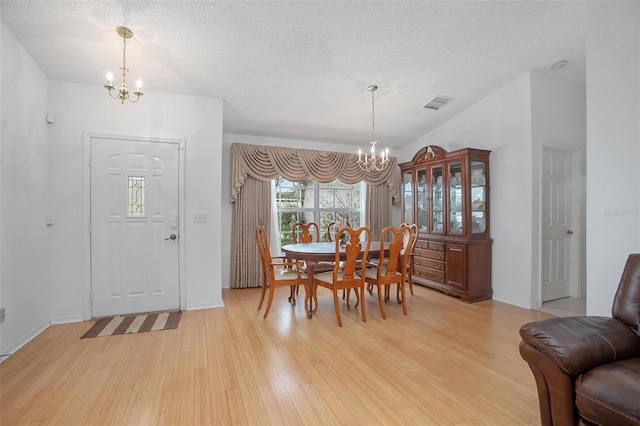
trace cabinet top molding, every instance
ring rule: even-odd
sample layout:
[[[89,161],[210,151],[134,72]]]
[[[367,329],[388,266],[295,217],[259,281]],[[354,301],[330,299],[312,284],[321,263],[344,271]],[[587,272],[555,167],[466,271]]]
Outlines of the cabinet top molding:
[[[472,148],[464,148],[448,152],[442,147],[434,145],[427,145],[416,153],[411,161],[406,163],[400,164],[400,166],[407,164],[412,164],[414,165],[419,164],[451,158],[461,155],[468,154],[472,155],[475,153],[486,155],[492,151]]]

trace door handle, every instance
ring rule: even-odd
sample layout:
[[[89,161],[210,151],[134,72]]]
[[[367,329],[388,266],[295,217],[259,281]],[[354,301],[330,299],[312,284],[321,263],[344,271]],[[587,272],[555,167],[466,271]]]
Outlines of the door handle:
[[[566,233],[568,235],[572,235],[573,233],[573,231],[569,230],[567,230]]]
[[[172,234],[167,238],[164,239],[167,240],[173,240],[177,239],[177,235],[176,234]]]

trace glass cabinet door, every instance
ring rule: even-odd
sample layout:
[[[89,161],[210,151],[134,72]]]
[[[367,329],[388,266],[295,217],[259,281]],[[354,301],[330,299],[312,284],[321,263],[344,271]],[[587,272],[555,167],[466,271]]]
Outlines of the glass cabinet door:
[[[472,233],[484,233],[487,227],[486,206],[487,197],[486,176],[486,166],[485,162],[477,161],[471,161],[471,221]]]
[[[435,166],[430,169],[431,173],[431,228],[432,226],[431,232],[438,233],[444,233],[444,212],[443,189],[443,165],[438,166]]]
[[[449,185],[450,189],[449,196],[449,233],[464,233],[464,203],[462,190],[463,186],[462,162],[453,162],[449,164]]]
[[[405,171],[402,175],[403,194],[403,198],[404,208],[402,222],[409,224],[413,224],[414,220],[413,217],[414,201],[412,183],[412,171]]]
[[[417,171],[416,189],[417,203],[417,224],[420,231],[425,232],[427,231],[428,219],[428,195],[427,188],[426,169],[421,169]],[[410,221],[405,223],[411,223]]]

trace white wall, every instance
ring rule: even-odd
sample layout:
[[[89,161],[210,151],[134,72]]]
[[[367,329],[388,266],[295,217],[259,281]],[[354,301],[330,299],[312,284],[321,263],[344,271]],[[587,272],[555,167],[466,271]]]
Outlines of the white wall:
[[[83,228],[83,209],[89,205],[83,198],[83,132],[133,136],[184,139],[186,144],[185,216],[185,235],[181,235],[185,245],[186,271],[186,309],[193,309],[222,306],[221,247],[219,243],[219,235],[222,223],[220,206],[222,173],[222,101],[218,99],[146,91],[144,97],[136,104],[122,104],[110,98],[102,86],[50,81],[50,110],[56,117],[56,122],[48,129],[52,166],[51,185],[52,202],[50,215],[56,219],[52,229],[52,242],[55,249],[52,254],[50,303],[52,322],[76,321],[90,316],[86,305],[87,295],[83,293],[83,261],[87,248],[83,243],[87,236],[87,230]],[[193,213],[209,213],[209,223],[193,223]]]
[[[337,144],[314,141],[285,139],[233,134],[224,134],[223,141],[224,146],[222,156],[223,169],[222,188],[222,222],[224,226],[222,228],[222,242],[223,288],[230,288],[231,246],[231,235],[233,204],[230,201],[231,147],[232,143],[240,143],[253,145],[274,146],[293,148],[331,151],[338,152],[356,153],[358,148],[345,144]],[[367,141],[363,141],[363,146],[367,144]]]
[[[0,21],[1,38],[0,51],[2,104],[1,129],[1,196],[2,202],[0,243],[1,247],[0,306],[6,308],[6,321],[0,325],[0,354],[13,352],[49,325],[48,284],[50,231],[45,224],[45,213],[47,209],[49,170],[49,147],[46,137],[45,119],[48,81],[40,69],[4,23]]]
[[[595,2],[587,4],[587,235],[587,314],[592,315],[611,315],[612,302],[627,256],[640,251],[640,116],[640,2]]]
[[[406,147],[400,154],[404,161],[409,161],[417,151],[427,145],[436,145],[448,150],[468,147],[491,150],[490,167],[491,235],[493,239],[492,254],[492,286],[494,299],[525,307],[530,306],[532,240],[531,235],[532,211],[531,188],[532,181],[531,162],[531,73],[526,73],[491,94]]]

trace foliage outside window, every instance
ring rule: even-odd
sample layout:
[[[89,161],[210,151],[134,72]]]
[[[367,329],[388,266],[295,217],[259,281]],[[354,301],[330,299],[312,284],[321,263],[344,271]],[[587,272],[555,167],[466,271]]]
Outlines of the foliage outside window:
[[[293,243],[292,234],[293,225],[298,222],[305,223],[314,222],[318,224],[320,235],[320,241],[328,241],[327,228],[330,223],[338,221],[349,222],[353,228],[359,228],[361,223],[364,189],[364,184],[360,183],[351,185],[336,181],[329,183],[319,183],[312,180],[307,180],[303,182],[291,182],[282,178],[276,178],[276,202],[280,241],[282,245]]]

